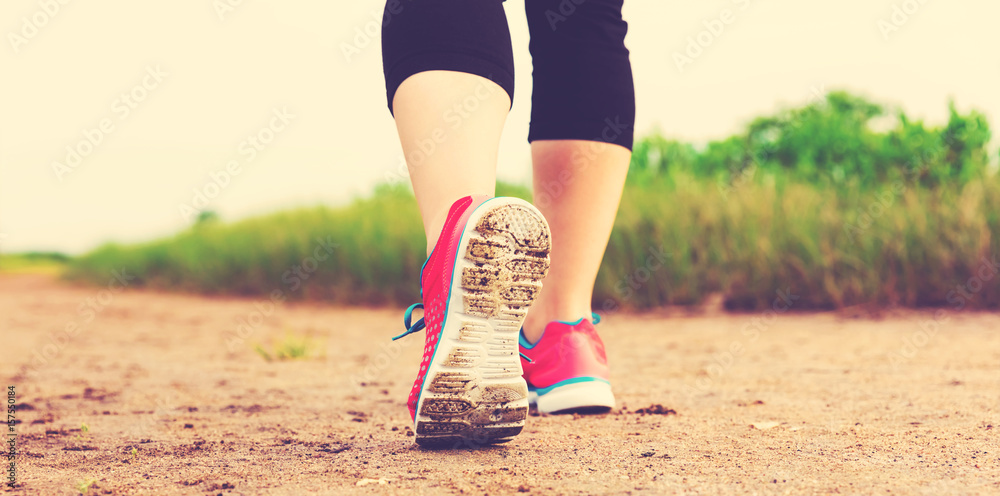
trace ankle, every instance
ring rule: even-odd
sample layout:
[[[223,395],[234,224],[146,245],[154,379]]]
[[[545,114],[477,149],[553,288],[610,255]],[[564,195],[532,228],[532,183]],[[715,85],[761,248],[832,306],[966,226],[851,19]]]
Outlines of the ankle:
[[[559,309],[552,309],[536,308],[534,305],[529,311],[525,319],[523,326],[524,337],[531,343],[537,343],[541,338],[547,325],[553,322],[557,321],[573,323],[578,321],[583,318],[588,319],[592,318],[590,306],[567,307]]]

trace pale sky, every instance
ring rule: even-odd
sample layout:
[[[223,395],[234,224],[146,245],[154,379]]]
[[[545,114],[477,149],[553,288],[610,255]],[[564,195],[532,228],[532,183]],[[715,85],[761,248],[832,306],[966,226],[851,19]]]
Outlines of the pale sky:
[[[179,0],[171,2],[6,0],[0,10],[0,252],[39,249],[81,253],[105,241],[142,241],[174,233],[188,224],[179,207],[212,182],[210,174],[235,161],[241,172],[213,194],[208,206],[230,220],[301,205],[339,204],[366,193],[400,165],[401,151],[385,102],[379,38],[365,39],[381,15],[382,1]],[[681,1],[626,0],[625,14],[637,90],[637,129],[640,136],[658,126],[668,137],[699,143],[733,134],[754,117],[784,106],[803,104],[826,90],[847,89],[893,105],[937,125],[945,120],[949,97],[964,111],[974,107],[985,112],[994,127],[1000,126],[1000,32],[995,26],[1000,3],[992,0],[891,0],[737,0]],[[517,92],[501,145],[499,177],[526,183],[530,177],[530,154],[526,141],[530,91],[530,60],[522,0],[506,2],[516,58]],[[711,43],[680,72],[674,60],[710,21],[722,17],[730,21],[718,36],[701,35]],[[52,165],[67,162],[67,146],[89,154],[59,176]],[[251,159],[247,139],[252,133],[267,141]],[[894,6],[912,12],[893,23]],[[343,45],[355,45],[358,51],[348,60]],[[80,145],[88,133],[97,145]]]

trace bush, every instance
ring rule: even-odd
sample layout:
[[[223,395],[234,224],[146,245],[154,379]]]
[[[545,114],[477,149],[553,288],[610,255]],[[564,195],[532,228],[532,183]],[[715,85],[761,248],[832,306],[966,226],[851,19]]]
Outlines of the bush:
[[[946,305],[981,308],[1000,307],[999,285],[975,279],[987,259],[990,264],[998,254],[1000,183],[990,169],[986,147],[991,135],[985,118],[975,110],[963,115],[951,104],[948,124],[934,128],[847,93],[832,93],[824,100],[754,120],[741,134],[698,148],[653,134],[636,143],[623,201],[594,292],[597,310],[698,304],[710,293],[723,293],[728,308],[767,309],[780,289],[796,294],[795,309],[834,308],[863,304],[890,306]],[[419,301],[419,275],[426,247],[416,203],[407,186],[378,186],[373,196],[340,208],[304,209],[226,224],[210,213],[173,238],[135,246],[106,245],[72,262],[67,277],[105,283],[111,270],[124,268],[138,277],[134,285],[215,294],[266,295],[279,290],[288,298],[307,298],[358,304],[402,304]],[[497,194],[530,198],[527,188],[501,184]]]

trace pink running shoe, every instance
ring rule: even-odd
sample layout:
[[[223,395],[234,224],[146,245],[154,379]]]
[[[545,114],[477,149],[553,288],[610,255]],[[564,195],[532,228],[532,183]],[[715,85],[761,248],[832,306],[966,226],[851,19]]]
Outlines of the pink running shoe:
[[[540,288],[549,265],[550,237],[548,226],[541,213],[527,202],[514,198],[469,197],[461,198],[452,205],[440,237],[421,271],[421,294],[423,303],[410,306],[403,319],[407,331],[396,339],[427,328],[422,362],[408,400],[409,412],[415,424],[416,443],[428,447],[457,447],[464,443],[474,446],[508,441],[522,430],[528,409],[527,387],[523,377],[517,350],[517,335],[529,307]],[[411,326],[412,311],[424,307],[424,317]]]
[[[523,368],[529,391],[529,402],[536,405],[539,412],[548,413],[588,412],[595,413],[609,410],[616,406],[609,379],[609,369],[603,343],[593,326],[601,321],[597,314],[593,314],[594,322],[584,319],[572,323],[559,321],[550,322],[545,328],[539,341],[534,344],[528,343],[522,332],[519,337]]]

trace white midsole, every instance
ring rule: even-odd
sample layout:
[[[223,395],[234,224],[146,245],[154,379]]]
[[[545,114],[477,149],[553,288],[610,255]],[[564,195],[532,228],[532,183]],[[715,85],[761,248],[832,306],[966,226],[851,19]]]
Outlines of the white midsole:
[[[476,366],[460,369],[461,373],[473,376],[468,389],[496,384],[524,383],[518,349],[517,334],[523,319],[503,319],[499,312],[488,319],[464,313],[466,291],[462,285],[463,269],[473,267],[473,263],[465,257],[470,240],[474,237],[472,231],[483,217],[494,210],[505,205],[524,205],[534,209],[527,202],[514,198],[494,198],[482,204],[470,215],[457,250],[457,255],[451,282],[451,292],[448,304],[448,315],[437,345],[437,349],[426,373],[424,387],[417,405],[415,423],[432,420],[421,414],[424,401],[428,396],[427,389],[431,379],[439,373],[457,371],[443,363],[450,353],[461,347],[462,351],[477,350],[480,360]],[[458,340],[464,324],[473,323],[485,331],[478,343]],[[511,407],[528,406],[527,397],[511,402]],[[508,423],[498,422],[491,425],[494,427],[523,425],[523,421]]]
[[[538,395],[535,390],[529,390],[529,402],[535,405],[540,413],[550,413],[565,410],[599,407],[615,408],[615,398],[612,392],[610,384],[602,381],[588,381],[569,384],[555,388],[543,395]]]

